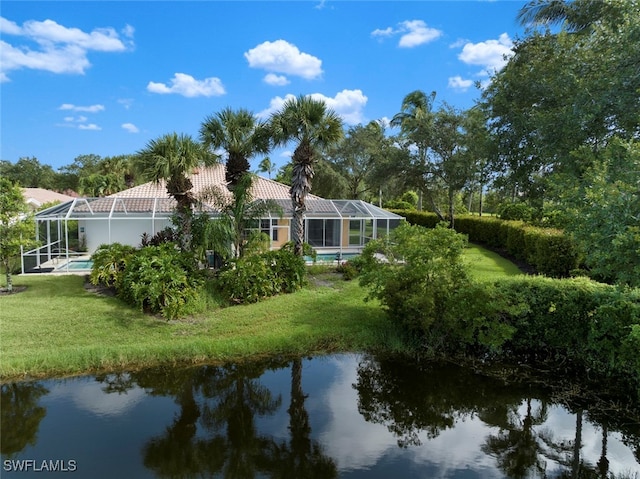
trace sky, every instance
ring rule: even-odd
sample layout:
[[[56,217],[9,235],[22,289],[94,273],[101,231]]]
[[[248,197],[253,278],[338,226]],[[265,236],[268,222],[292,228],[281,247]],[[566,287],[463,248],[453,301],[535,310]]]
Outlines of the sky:
[[[401,110],[402,98],[412,91],[436,92],[436,108],[444,102],[458,109],[471,108],[482,92],[475,84],[484,85],[510,54],[514,42],[524,34],[515,17],[525,1],[503,0],[343,1],[81,1],[2,1],[0,7],[0,159],[14,162],[23,157],[33,157],[57,170],[81,155],[94,154],[104,157],[135,153],[160,136],[175,132],[198,138],[202,121],[225,108],[247,109],[266,121],[290,96],[309,95],[322,99],[341,116],[346,128],[376,120],[388,120]],[[269,158],[279,167],[290,159],[293,145],[270,152]],[[252,159],[254,170],[262,157]]]

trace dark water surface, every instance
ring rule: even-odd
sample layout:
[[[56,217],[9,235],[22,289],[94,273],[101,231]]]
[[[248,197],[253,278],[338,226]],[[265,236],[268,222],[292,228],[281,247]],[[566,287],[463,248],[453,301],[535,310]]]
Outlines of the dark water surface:
[[[560,405],[529,384],[512,386],[453,365],[417,364],[356,354],[186,369],[152,369],[138,372],[2,385],[1,412],[2,478],[18,477],[131,478],[161,477],[288,478],[520,478],[531,477],[564,478],[640,477],[640,426],[627,421],[605,420],[587,406]]]

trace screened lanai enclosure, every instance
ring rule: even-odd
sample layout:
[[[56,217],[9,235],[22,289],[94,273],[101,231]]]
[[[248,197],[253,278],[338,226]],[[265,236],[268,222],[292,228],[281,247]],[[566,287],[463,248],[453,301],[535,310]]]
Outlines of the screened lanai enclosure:
[[[139,247],[144,234],[151,236],[171,226],[176,203],[172,198],[115,196],[96,198],[79,198],[51,207],[36,214],[36,238],[42,246],[22,254],[23,272],[80,269],[101,244],[119,243]],[[328,200],[314,196],[307,200],[307,210],[305,214],[305,241],[315,249],[320,261],[335,261],[360,253],[367,242],[387,234],[401,222],[402,217],[360,200]],[[267,212],[252,228],[266,233],[271,239],[271,249],[277,249],[291,239],[291,219],[293,214],[291,200],[287,198],[273,198],[268,201],[276,203],[280,211]],[[210,215],[213,220],[221,214],[212,205],[200,204],[201,211]]]

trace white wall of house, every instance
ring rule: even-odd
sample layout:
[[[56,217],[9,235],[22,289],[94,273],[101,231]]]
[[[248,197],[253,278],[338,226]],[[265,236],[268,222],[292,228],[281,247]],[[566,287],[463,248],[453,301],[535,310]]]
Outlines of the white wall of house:
[[[141,241],[141,236],[146,233],[152,236],[159,231],[171,225],[171,220],[163,218],[152,221],[150,218],[132,218],[128,219],[112,219],[109,225],[108,219],[92,220],[83,220],[79,221],[79,235],[85,234],[88,253],[91,254],[102,244],[119,243],[129,245],[136,247],[140,245]]]

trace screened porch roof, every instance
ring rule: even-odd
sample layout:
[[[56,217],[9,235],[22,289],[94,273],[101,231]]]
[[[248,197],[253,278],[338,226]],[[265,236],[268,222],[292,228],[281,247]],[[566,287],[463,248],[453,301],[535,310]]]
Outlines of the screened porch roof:
[[[76,198],[68,202],[53,206],[36,214],[36,219],[41,221],[52,220],[87,220],[110,219],[155,218],[168,218],[175,212],[176,201],[171,198],[144,198],[111,196],[99,198]],[[401,219],[402,217],[361,200],[333,200],[323,199],[315,196],[307,199],[305,217],[310,218],[342,218]],[[282,212],[275,208],[266,216],[274,218],[291,218],[293,214],[291,200],[281,198],[268,200],[278,205]],[[200,204],[198,210],[207,213],[214,217],[219,216],[219,210],[209,204]]]

